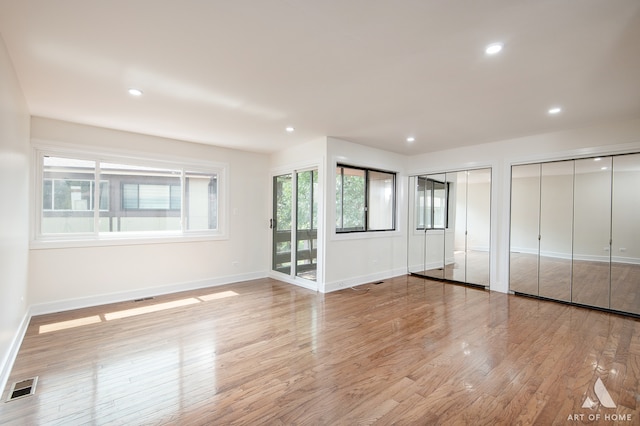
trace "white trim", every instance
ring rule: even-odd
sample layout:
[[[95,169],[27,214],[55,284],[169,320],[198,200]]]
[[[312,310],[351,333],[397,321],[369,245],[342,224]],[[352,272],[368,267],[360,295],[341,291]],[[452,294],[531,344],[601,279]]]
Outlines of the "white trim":
[[[272,270],[273,254],[273,230],[270,228],[269,247],[270,256],[269,267],[269,277],[315,291],[318,291],[324,278],[324,258],[325,212],[324,161],[319,162],[315,161],[306,161],[285,165],[270,169],[269,186],[269,192],[270,196],[268,217],[273,218],[274,189],[273,180],[276,176],[291,174],[292,178],[292,184],[297,181],[296,173],[315,170],[318,174],[318,190],[320,197],[316,198],[318,205],[318,226],[316,240],[317,244],[316,265],[316,282],[277,272]],[[297,211],[297,199],[295,199],[295,188],[292,187],[292,221],[296,217]],[[292,249],[291,255],[292,263],[295,255]],[[292,229],[292,239],[294,234]]]
[[[147,297],[151,297],[205,288],[237,283],[245,281],[266,278],[267,274],[266,271],[257,272],[234,275],[203,280],[179,283],[144,289],[93,296],[36,304],[30,307],[31,315],[39,315],[103,305],[137,299]]]
[[[600,146],[594,147],[573,149],[555,152],[548,152],[537,154],[528,153],[524,155],[505,157],[505,165],[509,169],[508,180],[511,181],[511,175],[510,170],[512,166],[524,165],[558,161],[572,160],[576,160],[600,156],[612,156],[624,154],[630,154],[637,153],[640,148],[640,142],[635,142],[631,143]]]
[[[391,270],[378,272],[377,273],[355,277],[329,283],[325,283],[324,289],[320,291],[323,293],[327,293],[361,285],[381,280],[389,279],[395,277],[408,275],[404,267]]]
[[[71,248],[92,247],[121,246],[159,244],[167,244],[199,242],[227,240],[229,236],[219,235],[190,235],[187,233],[173,236],[165,234],[156,236],[148,235],[143,236],[139,234],[133,233],[129,235],[123,233],[117,236],[106,236],[95,238],[90,238],[82,239],[72,236],[77,239],[70,238],[63,240],[48,240],[44,239],[40,240],[31,240],[29,248],[34,250],[47,249]]]
[[[318,286],[317,282],[312,281],[308,280],[298,277],[293,277],[290,275],[271,270],[268,274],[268,277],[307,289],[318,292]]]
[[[145,244],[170,243],[219,240],[229,239],[229,185],[230,167],[228,163],[201,160],[197,159],[121,150],[89,148],[67,143],[55,143],[32,139],[31,143],[32,195],[30,199],[31,219],[30,248],[37,249]],[[117,233],[101,234],[98,230],[87,234],[41,235],[42,190],[43,172],[41,164],[44,155],[59,156],[94,161],[98,171],[100,162],[110,162],[136,165],[146,167],[179,168],[184,178],[184,171],[211,173],[216,175],[218,184],[217,193],[218,199],[217,230],[207,230],[191,231],[184,229],[174,232],[163,232]],[[182,197],[183,207],[180,214],[184,216],[184,204],[186,197]],[[184,179],[181,179],[181,184],[184,190]]]
[[[408,177],[426,176],[430,175],[443,174],[449,174],[461,172],[472,171],[487,169],[493,169],[497,163],[493,162],[486,163],[470,162],[458,167],[449,168],[441,169],[416,169],[410,170],[407,174]],[[492,177],[492,183],[493,181],[493,175]]]
[[[93,161],[97,158],[101,161],[105,162],[110,161],[121,161],[125,160],[134,161],[142,161],[151,166],[160,167],[166,167],[177,164],[184,164],[198,168],[202,168],[206,171],[216,167],[223,168],[228,168],[228,163],[203,160],[197,158],[163,154],[158,152],[149,153],[144,151],[117,149],[106,146],[88,146],[71,143],[46,140],[36,138],[32,138],[31,143],[32,149],[39,151],[54,151],[61,154],[72,155],[84,154],[85,158]]]
[[[10,375],[21,345],[27,330],[32,315],[30,309],[27,309],[19,326],[15,333],[9,348],[0,365],[0,395],[1,397]]]

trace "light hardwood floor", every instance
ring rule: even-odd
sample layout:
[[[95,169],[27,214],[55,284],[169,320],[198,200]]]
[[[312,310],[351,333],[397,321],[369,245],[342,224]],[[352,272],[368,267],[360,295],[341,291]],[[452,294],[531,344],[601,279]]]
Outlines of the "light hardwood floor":
[[[189,424],[349,425],[358,424],[543,424],[582,424],[567,419],[600,415],[600,424],[614,424],[604,416],[631,416],[620,424],[640,424],[640,321],[631,318],[550,302],[468,288],[404,275],[387,281],[323,295],[269,279],[261,280],[32,318],[9,382],[39,375],[36,395],[0,404],[0,424]],[[587,396],[597,402],[593,386],[599,377],[618,407],[581,408]]]

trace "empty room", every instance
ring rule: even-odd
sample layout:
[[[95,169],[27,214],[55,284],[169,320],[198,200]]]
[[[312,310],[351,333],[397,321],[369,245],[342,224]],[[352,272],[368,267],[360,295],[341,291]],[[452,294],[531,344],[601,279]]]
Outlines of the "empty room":
[[[153,424],[385,425],[640,424],[640,3],[636,0],[489,0],[485,1],[283,0],[0,0],[0,425]]]

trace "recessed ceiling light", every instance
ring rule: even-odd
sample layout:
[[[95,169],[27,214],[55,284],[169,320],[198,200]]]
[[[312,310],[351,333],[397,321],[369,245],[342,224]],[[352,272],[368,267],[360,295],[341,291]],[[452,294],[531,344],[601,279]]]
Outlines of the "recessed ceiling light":
[[[549,114],[554,115],[559,113],[563,110],[559,107],[552,107],[554,108],[550,108],[548,111]]]
[[[601,161],[601,158],[599,157],[595,158],[594,157],[594,161]]]
[[[293,128],[295,127],[289,126],[285,128],[285,131],[289,133],[295,132],[294,131],[295,129]]]
[[[407,137],[406,140],[407,142],[411,143],[415,141],[415,138],[413,137]]]
[[[504,45],[503,43],[493,43],[488,45],[485,49],[485,53],[488,55],[494,55],[498,53],[503,49]]]
[[[601,167],[601,170],[606,170],[609,168],[605,166],[606,167]]]
[[[130,88],[129,90],[128,88],[128,93],[133,96],[140,96],[144,93],[139,89],[135,88]]]

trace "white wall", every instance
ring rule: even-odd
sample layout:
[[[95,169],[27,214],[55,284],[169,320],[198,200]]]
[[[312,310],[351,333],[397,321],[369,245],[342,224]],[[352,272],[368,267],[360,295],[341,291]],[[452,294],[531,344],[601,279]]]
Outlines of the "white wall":
[[[224,163],[228,165],[227,215],[228,238],[219,240],[66,248],[43,248],[40,244],[30,250],[29,285],[29,301],[35,313],[64,309],[212,285],[266,276],[269,268],[269,231],[261,214],[269,202],[269,158],[267,154],[258,154],[88,126],[48,119],[32,117],[31,138],[39,143],[70,144],[105,153],[133,153],[153,158],[160,156],[177,159]]]
[[[25,100],[2,38],[0,36],[0,391],[4,389],[11,365],[16,354],[26,324],[27,302],[28,243],[29,231],[28,213],[29,175],[29,114]]]
[[[491,290],[508,292],[509,234],[510,210],[510,169],[513,164],[574,158],[584,156],[620,153],[640,150],[640,119],[608,122],[588,127],[559,132],[542,134],[425,154],[408,158],[407,171],[408,175],[434,173],[483,167],[492,167],[491,262]]]
[[[326,249],[326,272],[324,286],[320,291],[330,291],[406,273],[407,267],[407,243],[406,234],[407,200],[406,195],[408,182],[405,171],[405,156],[363,146],[334,138],[327,138],[326,195],[328,201],[327,218],[327,226],[325,231]],[[397,192],[396,231],[388,232],[341,234],[335,234],[335,171],[337,163],[366,167],[388,171],[397,172]]]

